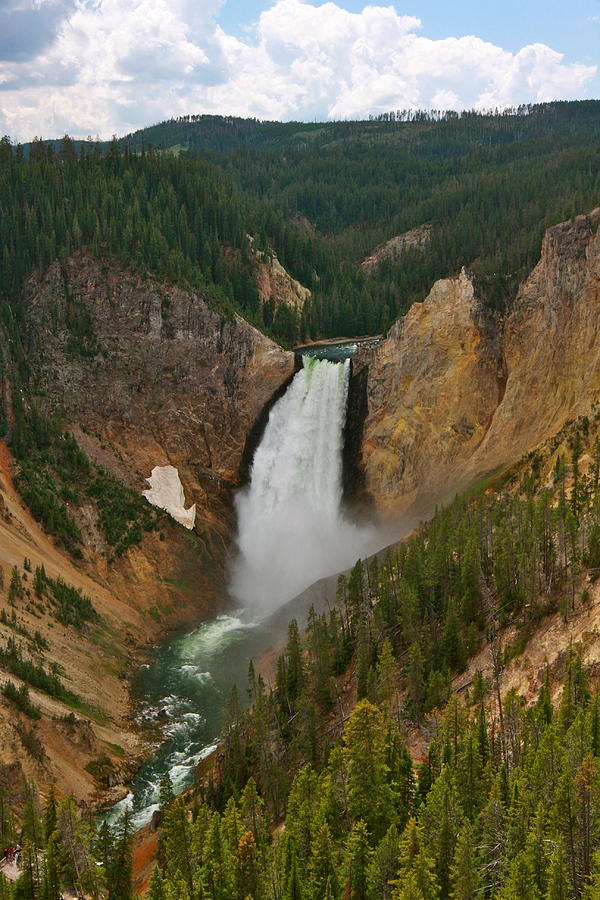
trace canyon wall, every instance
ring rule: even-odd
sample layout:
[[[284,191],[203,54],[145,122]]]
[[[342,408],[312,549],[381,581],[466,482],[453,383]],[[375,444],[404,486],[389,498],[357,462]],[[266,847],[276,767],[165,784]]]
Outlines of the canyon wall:
[[[424,302],[414,304],[404,317],[394,324],[383,342],[362,362],[359,354],[354,365],[368,364],[367,405],[361,456],[365,488],[382,517],[397,517],[409,511],[425,514],[437,503],[450,499],[457,490],[511,463],[559,429],[568,419],[587,413],[600,399],[600,209],[549,229],[544,239],[540,261],[521,287],[509,314],[503,319],[485,308],[472,276],[464,270],[458,276],[437,282]]]
[[[246,437],[269,399],[294,372],[294,354],[283,350],[235,313],[226,319],[196,294],[100,264],[77,255],[64,266],[54,265],[43,280],[30,283],[28,357],[38,377],[39,392],[47,406],[61,409],[68,424],[77,427],[77,437],[84,450],[136,490],[141,491],[154,466],[171,464],[178,469],[188,504],[197,503],[197,532],[209,547],[229,535],[229,491],[238,483]],[[72,309],[86,309],[94,342],[93,354],[80,354],[72,349],[73,338],[66,324]]]

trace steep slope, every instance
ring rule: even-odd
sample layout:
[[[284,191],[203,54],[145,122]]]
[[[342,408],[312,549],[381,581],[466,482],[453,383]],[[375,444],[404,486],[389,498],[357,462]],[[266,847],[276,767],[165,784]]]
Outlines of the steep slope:
[[[45,448],[29,429],[36,465],[47,466],[53,493],[82,536],[69,544],[74,556],[69,556],[59,535],[53,540],[26,509],[12,482],[27,490],[32,473],[22,448],[16,461],[2,443],[0,542],[0,651],[6,651],[13,639],[22,658],[48,672],[59,671],[67,693],[58,698],[36,687],[36,675],[19,673],[19,662],[0,659],[0,687],[9,679],[19,688],[28,684],[32,703],[42,714],[31,720],[9,699],[0,696],[0,785],[13,789],[24,773],[42,785],[54,781],[83,800],[99,787],[122,781],[142,749],[127,718],[130,701],[128,683],[141,647],[164,635],[165,628],[196,622],[224,602],[223,569],[232,530],[231,493],[244,474],[246,444],[267,403],[294,372],[294,354],[284,351],[237,315],[225,320],[198,295],[76,255],[28,282],[23,333],[32,376],[29,392],[19,391],[9,367],[3,370],[9,439],[20,440],[24,421],[60,421],[54,442]],[[191,533],[164,513],[154,513],[141,495],[154,466],[173,465],[181,477],[187,506],[197,505],[196,525]],[[72,623],[54,596],[57,579],[91,602],[92,612]],[[68,431],[90,462],[74,475],[57,451]],[[109,532],[119,514],[131,518],[125,540],[120,543]],[[108,756],[112,764],[98,768],[97,759]],[[70,593],[74,603],[87,604]],[[43,567],[45,581],[35,572]]]
[[[133,734],[128,720],[129,702],[126,674],[133,646],[150,638],[157,624],[146,616],[143,600],[134,605],[126,594],[122,598],[72,564],[52,543],[23,506],[12,484],[10,455],[2,443],[0,453],[0,648],[4,651],[12,639],[26,658],[50,672],[59,673],[60,683],[78,698],[69,702],[28,684],[31,703],[42,713],[39,721],[19,712],[16,705],[0,694],[0,785],[14,801],[20,797],[24,775],[41,786],[54,782],[61,793],[72,792],[79,799],[89,799],[99,786],[85,767],[101,756],[110,758],[110,777],[103,785],[117,784],[127,777],[141,752],[142,742]],[[34,589],[34,571],[42,565],[48,578],[59,579],[89,598],[102,623],[100,627],[75,627],[56,620],[56,610],[46,604]],[[0,664],[0,690],[10,681],[20,687],[29,682],[15,674],[4,660]]]
[[[422,513],[484,474],[505,466],[559,430],[566,420],[587,412],[600,395],[600,239],[597,233],[600,209],[550,229],[545,236],[540,262],[522,286],[505,322],[486,310],[473,277],[463,269],[459,276],[436,283],[426,301],[417,304],[392,327],[385,340],[365,358],[358,357],[355,365],[368,364],[367,411],[362,450],[365,487],[384,516],[399,515],[411,508]]]
[[[253,276],[256,282],[260,298],[263,303],[273,300],[275,311],[282,304],[286,305],[298,313],[302,312],[304,306],[310,299],[312,292],[291,276],[282,265],[274,252],[268,255],[261,251],[255,250],[254,257]]]
[[[236,314],[225,320],[197,295],[76,256],[63,269],[56,263],[41,281],[30,282],[27,308],[29,337],[28,356],[37,375],[44,406],[60,409],[66,423],[79,426],[78,440],[85,451],[140,492],[155,465],[170,464],[178,468],[188,503],[197,503],[197,532],[210,549],[228,535],[230,523],[223,504],[239,477],[246,437],[268,401],[294,371],[294,354],[282,350]],[[74,352],[66,322],[72,308],[86,309],[95,341],[94,354]]]
[[[600,236],[598,232],[600,208],[548,230],[543,242],[540,261],[520,290],[513,310],[506,323],[503,342],[506,373],[506,390],[484,439],[468,468],[468,475],[503,465],[558,431],[566,420],[587,413],[600,394]]]

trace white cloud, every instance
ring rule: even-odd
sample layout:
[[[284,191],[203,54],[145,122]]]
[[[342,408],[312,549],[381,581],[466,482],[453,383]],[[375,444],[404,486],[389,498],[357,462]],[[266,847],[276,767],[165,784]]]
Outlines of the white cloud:
[[[399,15],[393,6],[367,6],[359,13],[350,13],[331,1],[317,6],[302,0],[277,0],[259,19],[249,38],[242,40],[224,32],[217,23],[221,0],[30,0],[15,7],[26,5],[30,16],[43,13],[44,41],[30,41],[31,57],[24,59],[28,44],[0,57],[0,128],[23,140],[38,134],[53,136],[68,131],[75,135],[120,133],[181,113],[215,112],[281,119],[344,118],[408,107],[492,107],[547,100],[582,98],[598,67],[566,62],[561,54],[542,44],[531,44],[514,54],[472,35],[433,40],[423,35],[421,22],[416,17]]]

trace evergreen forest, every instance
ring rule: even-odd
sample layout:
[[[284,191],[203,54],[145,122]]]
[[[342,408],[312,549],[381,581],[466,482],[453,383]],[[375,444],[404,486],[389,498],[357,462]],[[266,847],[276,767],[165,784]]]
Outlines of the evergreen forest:
[[[545,228],[596,206],[600,185],[600,101],[549,103],[490,113],[439,114],[394,112],[366,122],[272,123],[212,116],[182,117],[105,144],[64,139],[14,146],[7,136],[0,143],[0,279],[4,319],[18,318],[27,276],[80,249],[197,290],[225,314],[237,311],[285,343],[341,335],[351,336],[384,331],[413,302],[425,297],[435,279],[456,273],[465,265],[478,274],[486,303],[502,311],[538,257]],[[249,271],[250,235],[257,250],[276,253],[290,273],[313,292],[301,315],[288,308],[261,304]],[[359,265],[379,244],[424,224],[431,228],[427,247],[406,249],[400,259],[386,259],[369,275]]]
[[[591,900],[600,896],[600,700],[595,673],[586,665],[584,648],[571,643],[559,668],[544,668],[539,695],[527,700],[513,688],[500,692],[500,675],[547,615],[559,615],[565,623],[590,602],[588,587],[600,573],[600,417],[568,423],[558,437],[496,481],[459,498],[415,534],[378,557],[356,563],[349,575],[338,578],[336,605],[326,614],[311,612],[304,632],[292,620],[272,689],[250,666],[247,698],[231,693],[219,751],[204,762],[192,791],[175,798],[168,775],[162,781],[159,811],[152,827],[159,829],[158,859],[145,895],[153,900],[463,900]],[[22,877],[12,889],[0,878],[1,899],[36,898],[59,900],[64,886],[86,897],[131,900],[135,841],[127,814],[118,829],[95,823],[67,797],[57,802],[52,793],[44,805],[27,786],[18,826],[22,845]],[[0,838],[16,833],[7,797],[0,793]],[[420,759],[411,743],[419,726],[431,729],[431,741]],[[484,670],[469,662],[477,654],[491,663]]]

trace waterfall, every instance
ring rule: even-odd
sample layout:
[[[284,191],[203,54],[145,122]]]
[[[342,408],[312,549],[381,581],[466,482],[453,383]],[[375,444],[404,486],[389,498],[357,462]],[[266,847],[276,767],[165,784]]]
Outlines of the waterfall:
[[[336,363],[306,356],[301,369],[282,398],[272,408],[262,441],[255,452],[249,486],[238,493],[236,500],[238,524],[238,556],[234,563],[230,588],[233,597],[252,615],[266,615],[281,606],[317,580],[349,567],[360,557],[377,549],[376,532],[373,527],[359,527],[347,520],[341,509],[343,436],[351,362]]]

